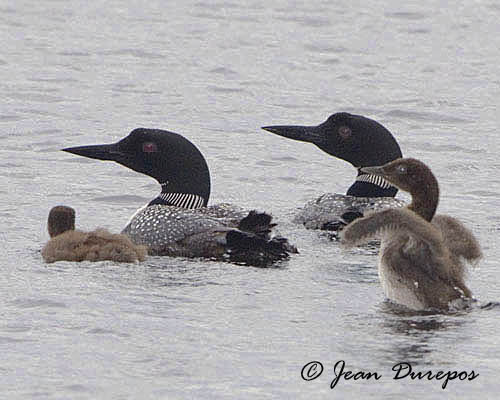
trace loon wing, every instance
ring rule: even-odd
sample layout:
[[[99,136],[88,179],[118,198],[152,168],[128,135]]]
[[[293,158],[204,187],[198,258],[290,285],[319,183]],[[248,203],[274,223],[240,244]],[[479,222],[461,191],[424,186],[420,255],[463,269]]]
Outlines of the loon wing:
[[[433,246],[438,250],[441,250],[442,244],[442,238],[441,233],[426,221],[415,213],[407,209],[394,209],[390,208],[382,211],[371,213],[364,217],[357,219],[346,227],[341,236],[343,244],[349,246],[364,242],[378,236],[390,235],[396,233],[405,233],[410,235]]]
[[[188,257],[203,257],[217,259],[223,259],[258,266],[265,266],[276,261],[288,258],[289,253],[297,253],[296,248],[288,243],[286,239],[278,237],[270,238],[270,232],[274,225],[272,218],[269,214],[251,211],[242,219],[238,219],[235,214],[227,210],[203,208],[191,210],[171,206],[159,205],[152,205],[140,211],[125,228],[122,233],[127,234],[134,243],[147,245],[151,255],[181,256]]]
[[[239,221],[247,215],[248,211],[238,206],[228,203],[220,203],[197,209],[196,211],[201,214],[206,215],[211,217],[228,219],[229,221],[233,221],[234,225],[238,225]]]
[[[432,224],[439,229],[442,234],[445,245],[448,249],[453,262],[454,274],[458,276],[463,277],[466,267],[463,260],[474,266],[479,261],[482,256],[481,248],[478,241],[472,232],[458,220],[452,217],[445,215],[435,215],[432,220]]]
[[[217,218],[201,214],[196,210],[182,209],[177,207],[161,205],[154,205],[145,208],[136,213],[132,219],[122,232],[130,237],[135,243],[148,245],[151,248],[159,248],[185,239],[190,236],[212,230],[225,230],[230,224],[222,219]]]
[[[438,228],[442,233],[445,243],[453,253],[462,257],[469,262],[474,262],[479,260],[482,256],[482,252],[479,243],[471,230],[466,227],[457,219],[446,215],[436,215],[432,220],[432,224]]]

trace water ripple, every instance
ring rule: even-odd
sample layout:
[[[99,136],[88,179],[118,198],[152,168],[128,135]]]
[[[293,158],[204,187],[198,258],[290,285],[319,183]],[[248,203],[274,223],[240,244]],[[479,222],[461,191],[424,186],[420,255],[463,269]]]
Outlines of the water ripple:
[[[131,204],[144,203],[149,201],[149,199],[140,196],[132,195],[122,195],[118,196],[109,196],[95,197],[89,200],[98,202],[118,204]]]
[[[3,114],[5,115],[0,115],[0,122],[10,122],[17,121],[23,119],[23,117],[22,116],[14,115],[7,115]]]
[[[298,16],[294,17],[277,17],[276,19],[288,22],[295,22],[306,27],[319,28],[330,26],[331,24],[329,19],[324,17],[302,16]]]
[[[426,112],[420,112],[404,110],[396,109],[385,113],[386,116],[412,120],[419,121],[447,123],[471,123],[472,121],[462,118],[446,115],[436,113]]]
[[[122,337],[128,337],[132,336],[128,334],[119,333],[113,330],[106,329],[102,328],[94,328],[89,330],[86,332],[90,334],[103,335],[110,335]]]
[[[237,72],[229,68],[223,67],[217,67],[219,68],[215,68],[208,71],[209,73],[220,74],[226,77],[231,76],[237,75]]]
[[[125,49],[115,50],[104,51],[99,53],[100,55],[109,56],[124,56],[122,55],[130,56],[142,59],[165,59],[165,56],[161,54],[146,51],[142,49],[126,48]]]
[[[46,94],[31,92],[22,92],[12,93],[13,92],[5,94],[5,96],[13,100],[18,100],[31,102],[48,103],[72,102],[77,101],[74,99],[70,99],[59,96],[55,96]]]
[[[64,51],[57,53],[62,56],[77,57],[90,57],[91,55],[91,53],[78,51]]]
[[[233,88],[218,86],[212,85],[208,85],[207,87],[209,91],[223,93],[233,93],[244,92],[245,90],[241,88]]]
[[[36,308],[67,308],[67,305],[63,303],[47,299],[31,298],[21,298],[10,302],[10,304],[14,305],[19,308],[25,309]]]
[[[0,344],[22,343],[25,342],[33,342],[36,340],[32,339],[25,339],[10,337],[4,336],[0,336]]]
[[[389,18],[403,19],[406,20],[421,20],[427,18],[427,15],[423,13],[413,12],[393,12],[391,13],[386,13],[385,16]]]
[[[303,46],[307,50],[317,53],[318,53],[341,54],[350,52],[351,51],[347,48],[342,46],[333,46],[326,44],[307,44]]]

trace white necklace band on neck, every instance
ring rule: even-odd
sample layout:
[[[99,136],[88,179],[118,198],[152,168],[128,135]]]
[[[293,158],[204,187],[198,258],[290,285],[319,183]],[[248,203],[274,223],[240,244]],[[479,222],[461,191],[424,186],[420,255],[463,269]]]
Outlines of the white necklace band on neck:
[[[378,186],[384,189],[388,189],[394,186],[389,183],[389,182],[382,177],[380,176],[368,174],[363,174],[356,177],[356,181],[361,182],[365,182],[373,184]]]

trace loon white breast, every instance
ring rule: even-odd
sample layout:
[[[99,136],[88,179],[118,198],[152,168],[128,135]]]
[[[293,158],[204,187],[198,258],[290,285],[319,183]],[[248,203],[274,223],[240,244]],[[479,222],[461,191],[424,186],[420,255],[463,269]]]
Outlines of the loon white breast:
[[[379,167],[361,168],[365,172],[381,176],[402,190],[409,192],[412,196],[412,202],[408,207],[397,209],[389,209],[372,213],[349,224],[342,232],[342,242],[350,246],[364,242],[374,237],[382,236],[382,243],[380,251],[379,275],[386,298],[415,310],[434,309],[447,310],[456,306],[462,301],[466,305],[473,295],[464,282],[466,263],[475,263],[482,257],[481,249],[477,240],[469,229],[456,219],[445,215],[435,215],[439,199],[439,189],[437,181],[430,169],[419,160],[407,158],[393,161]]]
[[[270,231],[275,226],[270,215],[253,211],[249,213],[241,208],[225,204],[208,206],[210,191],[210,176],[208,166],[204,157],[194,144],[179,134],[163,130],[138,128],[117,143],[100,145],[82,146],[63,149],[64,151],[90,158],[115,161],[133,170],[147,175],[157,180],[161,186],[161,193],[133,216],[123,231],[135,243],[148,246],[150,255],[162,255],[222,259],[262,266],[280,259],[287,258],[290,252],[296,252],[295,247],[290,245],[286,239],[277,237],[271,238]]]
[[[399,145],[391,133],[383,126],[377,122],[363,116],[343,112],[331,115],[326,121],[316,126],[295,126],[291,125],[262,127],[263,129],[278,135],[296,140],[313,143],[326,153],[349,162],[358,169],[358,174],[354,182],[345,195],[328,193],[310,201],[303,207],[295,217],[294,221],[302,224],[309,229],[319,229],[333,231],[341,230],[347,223],[369,211],[374,211],[390,207],[401,207],[405,203],[394,198],[398,189],[382,177],[364,172],[359,168],[364,167],[381,165],[401,157],[402,155]]]

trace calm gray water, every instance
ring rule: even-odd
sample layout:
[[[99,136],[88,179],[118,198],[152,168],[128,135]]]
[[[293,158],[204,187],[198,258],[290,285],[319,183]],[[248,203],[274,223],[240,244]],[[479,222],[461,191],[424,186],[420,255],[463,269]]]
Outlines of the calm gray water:
[[[491,306],[453,315],[403,315],[384,302],[376,271],[377,256],[366,251],[347,251],[323,237],[290,223],[294,210],[322,192],[345,192],[356,173],[349,164],[332,158],[310,144],[289,141],[259,129],[271,124],[318,124],[333,112],[350,111],[379,120],[397,136],[405,154],[427,161],[441,182],[442,200],[439,211],[459,217],[473,229],[483,245],[485,257],[468,281],[481,306],[499,300],[499,146],[500,51],[498,45],[500,8],[495,0],[459,1],[378,1],[300,1],[282,0],[150,2],[122,1],[0,1],[1,69],[0,152],[0,237],[5,254],[0,277],[0,395],[10,399],[337,399],[469,399],[480,393],[482,399],[498,398],[500,366],[500,308]],[[152,258],[141,264],[42,263],[40,249],[48,239],[45,223],[48,210],[58,203],[76,207],[79,226],[88,230],[100,225],[119,232],[131,214],[158,193],[160,187],[152,180],[114,164],[80,158],[58,151],[63,147],[116,141],[138,126],[173,130],[191,139],[205,155],[211,169],[213,188],[211,202],[227,201],[272,212],[280,224],[280,233],[293,239],[302,253],[270,270],[195,260]],[[440,380],[394,380],[392,366],[400,362],[410,362],[414,371],[474,371],[480,375],[472,381],[450,381],[444,391]],[[340,381],[333,391],[334,365],[343,359],[348,370],[380,373],[381,379]],[[314,381],[303,381],[301,368],[313,359],[322,362],[325,372]]]

